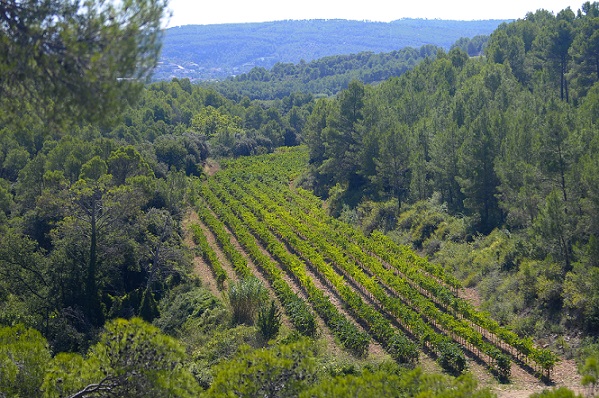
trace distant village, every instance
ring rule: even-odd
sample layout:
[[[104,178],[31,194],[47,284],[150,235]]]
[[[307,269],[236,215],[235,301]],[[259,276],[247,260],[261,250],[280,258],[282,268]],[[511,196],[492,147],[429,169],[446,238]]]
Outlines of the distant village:
[[[257,65],[254,63],[246,63],[238,67],[205,67],[191,61],[183,62],[173,62],[163,58],[158,64],[154,71],[152,78],[153,81],[169,81],[175,78],[181,79],[186,77],[192,81],[214,81],[223,80],[229,77],[234,76],[248,72]]]

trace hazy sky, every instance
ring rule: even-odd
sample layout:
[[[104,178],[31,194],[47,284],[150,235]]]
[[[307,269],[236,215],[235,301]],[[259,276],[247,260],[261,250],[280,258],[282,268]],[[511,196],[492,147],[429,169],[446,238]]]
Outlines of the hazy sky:
[[[498,1],[462,0],[364,0],[294,0],[290,1],[280,0],[170,0],[170,8],[173,14],[168,26],[192,24],[203,24],[259,22],[293,19],[341,19],[382,21],[386,22],[403,18],[453,19],[462,20],[499,19],[516,19],[524,17],[527,12],[542,8],[556,13],[569,6],[576,12],[585,1],[561,0],[502,0]]]

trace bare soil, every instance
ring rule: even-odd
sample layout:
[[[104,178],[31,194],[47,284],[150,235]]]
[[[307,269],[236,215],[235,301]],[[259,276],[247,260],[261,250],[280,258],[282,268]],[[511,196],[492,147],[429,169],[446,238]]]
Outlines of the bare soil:
[[[194,267],[194,271],[199,277],[205,287],[215,296],[221,298],[221,293],[218,288],[217,282],[211,269],[202,257],[194,254],[193,263]],[[184,240],[185,245],[192,249],[192,253],[197,246],[193,241],[189,227],[191,224],[199,224],[200,222],[196,212],[191,209],[186,215],[183,220]]]
[[[208,159],[205,164],[203,170],[206,175],[211,176],[213,175],[220,170],[220,164],[216,161],[213,159]]]
[[[198,223],[207,239],[208,243],[215,253],[220,263],[227,275],[228,280],[237,281],[238,279],[237,275],[232,265],[218,244],[216,236],[212,232],[205,224],[198,220]]]
[[[306,269],[306,273],[314,283],[318,289],[324,292],[336,309],[353,323],[357,328],[363,332],[366,332],[357,320],[347,311],[343,302],[334,290],[330,287],[325,285],[320,278],[313,273],[307,266]],[[371,339],[368,349],[367,354],[370,357],[376,358],[386,355],[385,351],[379,343]]]
[[[461,298],[467,300],[473,305],[477,308],[479,308],[481,304],[481,300],[479,295],[475,288],[463,288],[459,290],[458,295]]]
[[[253,261],[247,253],[243,248],[232,232],[225,225],[225,230],[229,236],[230,242],[241,255],[246,259],[248,266],[252,271],[252,274],[258,278],[262,282],[264,286],[271,287],[270,283],[267,279],[263,273],[259,268]],[[279,308],[282,308],[282,304],[272,289],[273,288],[269,288],[269,295],[271,300],[275,300],[276,303]],[[293,327],[290,320],[283,311],[282,316],[282,322],[284,326],[290,329]],[[260,246],[263,251],[267,253],[264,249]]]
[[[573,360],[569,360],[563,359],[555,368],[552,374],[552,382],[549,384],[544,383],[515,365],[512,366],[512,377],[509,384],[500,384],[495,381],[490,387],[495,392],[499,398],[521,398],[528,397],[532,394],[541,392],[547,389],[552,389],[562,387],[566,387],[580,394],[584,394],[580,382],[580,377],[577,372],[576,365]],[[486,385],[482,382],[481,385]]]

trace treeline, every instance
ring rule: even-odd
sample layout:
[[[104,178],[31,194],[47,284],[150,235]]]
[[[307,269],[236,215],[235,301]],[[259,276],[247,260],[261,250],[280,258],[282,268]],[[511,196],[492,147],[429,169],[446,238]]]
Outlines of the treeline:
[[[478,35],[471,38],[465,37],[459,39],[452,45],[450,49],[456,48],[457,47],[468,53],[469,56],[473,57],[480,56],[484,55],[484,51],[488,42],[489,36],[485,35]]]
[[[442,48],[431,45],[426,45],[418,49],[407,47],[400,50],[387,53],[362,52],[357,54],[329,56],[309,62],[301,61],[297,64],[289,63],[278,63],[268,70],[263,67],[256,67],[246,73],[215,84],[206,83],[207,87],[212,87],[230,98],[242,98],[246,96],[252,99],[270,100],[285,97],[297,92],[308,93],[318,96],[331,96],[346,88],[351,80],[358,80],[366,84],[370,84],[383,81],[395,76],[399,76],[409,70],[426,57],[434,56]]]
[[[298,145],[301,141],[302,130],[311,108],[314,97],[310,94],[294,93],[272,101],[260,101],[238,96],[233,99],[227,98],[211,87],[204,87],[192,84],[188,79],[174,79],[170,82],[162,82],[154,83],[146,87],[138,103],[126,110],[121,123],[100,133],[104,136],[133,143],[142,146],[143,142],[150,141],[154,148],[161,147],[157,160],[165,165],[167,171],[171,166],[192,175],[201,175],[201,162],[208,157],[241,156],[271,152],[277,147]],[[189,140],[193,141],[196,149],[190,150]]]
[[[533,325],[517,317],[521,331],[529,334],[544,327],[534,322],[548,316],[554,325],[573,327],[594,335],[599,329],[599,297],[594,287],[599,281],[596,263],[598,229],[597,176],[599,171],[597,121],[599,99],[597,38],[599,3],[585,3],[577,13],[567,8],[556,15],[540,10],[512,23],[502,25],[490,37],[485,58],[472,59],[458,47],[420,63],[415,69],[372,88],[356,81],[334,99],[319,99],[306,125],[305,138],[310,148],[311,171],[303,182],[329,201],[330,212],[362,224],[367,231],[380,226],[393,232],[456,270],[472,284],[482,283],[490,307],[507,320],[513,314],[528,311]],[[487,265],[451,244],[456,241],[476,244]],[[485,250],[496,250],[495,257],[482,254]]]

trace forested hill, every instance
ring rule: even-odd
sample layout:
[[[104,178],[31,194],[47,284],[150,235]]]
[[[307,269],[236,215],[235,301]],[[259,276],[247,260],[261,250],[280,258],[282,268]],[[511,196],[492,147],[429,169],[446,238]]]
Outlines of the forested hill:
[[[161,62],[154,76],[155,80],[169,80],[173,77],[184,77],[205,79],[220,78],[245,72],[256,66],[268,68],[279,62],[299,63],[302,59],[308,62],[325,56],[356,53],[365,51],[380,52],[389,52],[406,47],[419,47],[430,44],[447,49],[461,37],[473,37],[479,35],[488,35],[500,25],[501,20],[461,21],[414,19],[401,19],[390,23],[340,20],[293,20],[261,23],[204,25],[191,25],[167,29],[164,39]]]
[[[202,85],[215,88],[219,92],[229,98],[238,100],[244,97],[263,100],[283,99],[294,93],[310,94],[318,97],[334,95],[347,87],[352,80],[358,80],[366,84],[372,84],[384,81],[392,77],[396,77],[415,67],[418,63],[428,57],[435,57],[438,52],[443,50],[440,46],[426,45],[419,48],[406,47],[400,50],[387,53],[361,52],[356,54],[329,56],[308,62],[292,63],[277,63],[270,70],[263,67],[254,67],[248,72],[219,81],[203,81]],[[461,48],[462,43],[478,54],[482,51],[489,37],[480,35],[472,39],[463,39],[455,44]]]

